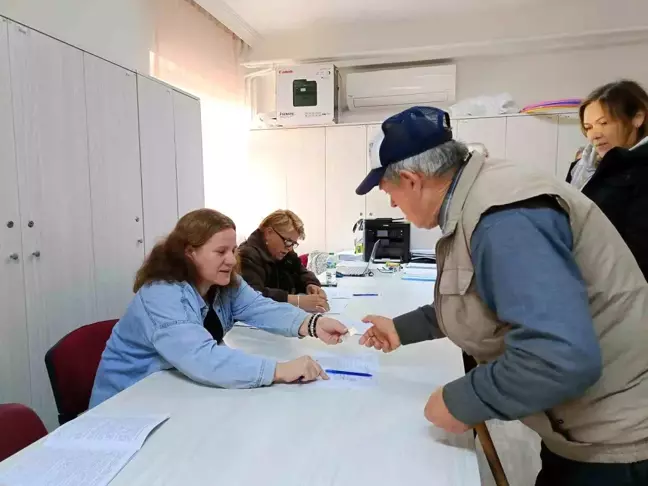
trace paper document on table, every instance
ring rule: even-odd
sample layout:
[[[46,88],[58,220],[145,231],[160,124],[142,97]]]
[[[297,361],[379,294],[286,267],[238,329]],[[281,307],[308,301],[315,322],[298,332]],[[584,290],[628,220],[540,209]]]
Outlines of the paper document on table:
[[[346,308],[349,302],[349,299],[332,299],[328,301],[329,307],[329,311],[326,313],[335,315],[342,314]]]
[[[41,444],[23,453],[12,467],[0,473],[0,486],[105,486],[114,478],[143,445],[146,439],[155,428],[168,419],[168,415],[152,415],[128,417],[109,417],[86,415],[66,424],[55,431]]]
[[[319,355],[313,357],[327,373],[329,380],[317,380],[314,385],[321,387],[344,388],[359,388],[376,385],[376,376],[379,370],[379,363],[377,357],[373,356],[354,356],[352,357],[346,356]]]
[[[98,416],[88,415],[68,423],[53,432],[46,441],[46,446],[59,447],[106,449],[140,449],[148,436],[158,425],[167,420],[169,416],[146,416],[122,417]]]
[[[26,452],[14,466],[0,475],[0,485],[5,486],[106,486],[121,470],[129,461],[137,450],[96,450],[62,449],[43,446]]]
[[[353,292],[348,289],[339,288],[335,287],[327,288],[326,287],[325,291],[329,300],[336,299],[351,299],[353,296]]]
[[[437,276],[437,268],[425,268],[427,269],[419,268],[408,268],[403,271],[402,279],[405,280],[435,281]]]

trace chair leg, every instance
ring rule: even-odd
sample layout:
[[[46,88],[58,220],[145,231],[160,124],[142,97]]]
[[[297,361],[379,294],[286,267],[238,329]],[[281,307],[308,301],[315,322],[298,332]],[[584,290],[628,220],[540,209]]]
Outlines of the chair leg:
[[[482,448],[486,457],[497,486],[509,486],[509,483],[491,437],[490,433],[485,423],[482,423],[475,426],[475,430],[482,446]]]

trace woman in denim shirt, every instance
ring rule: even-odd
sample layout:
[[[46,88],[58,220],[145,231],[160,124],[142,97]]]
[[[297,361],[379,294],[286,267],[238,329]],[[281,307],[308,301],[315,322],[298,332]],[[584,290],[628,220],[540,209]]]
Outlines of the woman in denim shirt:
[[[185,215],[166,239],[156,245],[137,274],[134,289],[136,294],[122,319],[116,324],[104,350],[95,380],[90,403],[93,407],[155,372],[174,368],[198,383],[226,388],[248,388],[264,386],[279,382],[309,381],[328,378],[316,361],[306,356],[282,364],[270,359],[245,353],[222,345],[222,338],[232,327],[235,321],[242,321],[266,331],[290,337],[313,335],[328,344],[338,344],[348,329],[338,321],[320,316],[310,328],[311,315],[287,303],[278,303],[262,296],[236,274],[236,238],[235,225],[231,219],[214,210],[200,209]]]

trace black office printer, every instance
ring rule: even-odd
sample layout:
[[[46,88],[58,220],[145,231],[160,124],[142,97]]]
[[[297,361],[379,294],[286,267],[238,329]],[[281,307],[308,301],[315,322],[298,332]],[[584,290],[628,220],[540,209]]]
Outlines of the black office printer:
[[[379,240],[383,240],[382,244],[378,246],[374,260],[387,259],[407,264],[410,260],[410,223],[400,220],[388,218],[379,218],[377,219],[366,219],[364,222],[364,261],[368,262],[375,244]]]

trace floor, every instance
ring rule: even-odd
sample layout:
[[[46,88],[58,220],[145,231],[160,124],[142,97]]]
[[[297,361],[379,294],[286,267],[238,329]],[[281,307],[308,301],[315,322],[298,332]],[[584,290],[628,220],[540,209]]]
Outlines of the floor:
[[[488,428],[505,471],[510,486],[533,486],[540,467],[539,453],[540,449],[540,440],[536,433],[517,421],[507,422],[493,420],[488,422]],[[477,440],[478,459],[482,486],[496,486],[488,464]]]

